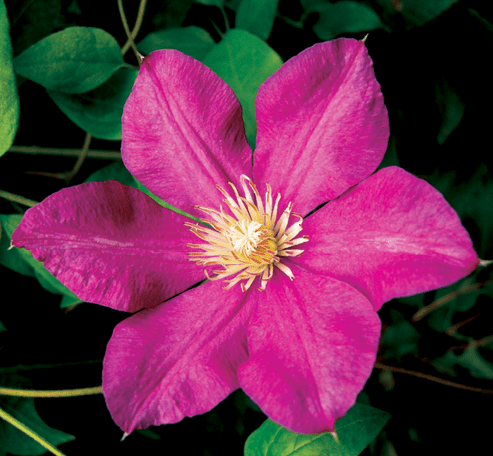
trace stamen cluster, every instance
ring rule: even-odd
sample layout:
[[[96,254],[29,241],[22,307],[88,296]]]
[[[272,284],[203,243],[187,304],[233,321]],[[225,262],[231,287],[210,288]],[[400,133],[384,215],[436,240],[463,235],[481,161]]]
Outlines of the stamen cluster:
[[[209,280],[218,280],[235,275],[233,278],[223,281],[229,284],[223,288],[229,289],[239,281],[243,292],[250,287],[257,276],[261,276],[260,290],[265,290],[268,281],[272,278],[275,266],[293,281],[294,277],[289,267],[281,261],[281,257],[296,257],[304,251],[290,248],[308,241],[308,236],[294,239],[302,230],[302,216],[292,212],[291,201],[277,221],[277,216],[279,203],[281,196],[279,192],[273,206],[271,188],[268,183],[264,203],[254,183],[244,174],[240,178],[245,197],[241,197],[233,183],[229,183],[235,193],[235,200],[219,185],[215,186],[225,197],[225,202],[233,215],[226,214],[221,205],[219,211],[201,206],[195,207],[210,216],[212,220],[200,219],[200,221],[208,224],[211,228],[197,224],[185,223],[195,235],[208,243],[204,244],[187,244],[188,247],[199,249],[203,252],[192,252],[188,254],[191,260],[202,266],[222,266],[223,270],[212,270],[215,276],[211,277],[205,268],[204,272]],[[286,230],[291,215],[300,218]],[[248,187],[253,191],[255,202],[252,196]]]

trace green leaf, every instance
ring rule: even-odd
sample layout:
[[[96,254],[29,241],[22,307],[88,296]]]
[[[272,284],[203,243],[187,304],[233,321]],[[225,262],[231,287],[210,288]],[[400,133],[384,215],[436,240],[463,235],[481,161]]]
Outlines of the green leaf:
[[[478,350],[478,347],[470,346],[459,355],[450,350],[443,356],[436,358],[436,365],[447,369],[447,373],[452,376],[457,376],[458,374],[454,368],[457,364],[463,368],[468,370],[471,375],[476,378],[493,379],[493,364],[483,358]],[[468,339],[472,341],[472,337]]]
[[[334,4],[329,3],[325,4],[318,4],[313,7],[313,11],[319,12],[319,18],[313,29],[316,35],[323,40],[330,40],[344,33],[355,33],[369,31],[382,28],[385,28],[378,15],[369,7],[363,4],[351,1],[341,1]]]
[[[242,0],[238,8],[235,21],[235,26],[251,33],[259,37],[260,39],[265,40],[270,36],[277,10],[278,4],[278,0]]]
[[[376,3],[380,5],[389,16],[401,16],[404,21],[406,30],[417,26],[421,26],[433,19],[437,17],[458,0],[376,0]]]
[[[198,4],[199,3],[200,3],[204,5],[211,5],[216,6],[222,8],[225,2],[225,0],[196,0]]]
[[[91,174],[84,182],[91,182],[100,181],[115,180],[119,182],[124,185],[130,186],[136,188],[136,181],[130,173],[125,167],[121,161],[118,161],[106,166]]]
[[[13,65],[11,40],[9,34],[9,23],[4,0],[0,0],[0,156],[2,156],[10,147],[15,137],[17,131],[19,120],[19,102]]]
[[[108,80],[115,71],[124,64],[118,44],[112,36],[102,29],[86,27],[70,27],[48,36],[26,50],[14,59],[14,68],[17,73],[42,85],[48,89],[69,93],[82,93],[94,89]]]
[[[214,47],[215,42],[207,31],[199,27],[193,26],[181,28],[173,28],[151,33],[144,38],[137,46],[138,50],[145,55],[149,54],[153,51],[160,49],[175,49],[200,61],[202,61],[210,50]]]
[[[5,397],[0,397],[0,407],[5,411],[28,427],[53,445],[58,445],[75,439],[75,437],[50,427],[43,421],[36,411],[33,398]],[[46,452],[47,450],[30,437],[10,424],[0,418],[0,450],[2,450],[17,455],[40,455]]]
[[[486,258],[493,244],[493,225],[490,220],[493,220],[493,181],[492,176],[486,165],[483,162],[477,169],[473,176],[468,180],[464,181],[457,177],[456,172],[451,172],[444,174],[435,173],[430,178],[428,182],[443,194],[445,198],[457,212],[463,222],[469,220],[477,225],[474,228],[477,234],[473,239],[476,242],[474,246],[480,258]]]
[[[32,268],[34,275],[42,286],[48,291],[55,294],[61,294],[69,296],[72,300],[72,302],[80,302],[80,299],[57,279],[47,270],[46,270],[41,262],[33,258],[32,254],[27,250],[22,248],[20,249],[14,248],[26,264]],[[8,237],[9,244],[13,232],[17,227],[22,217],[16,214],[14,215],[1,215],[2,225],[4,232]]]
[[[406,320],[402,313],[399,312],[394,309],[390,309],[390,314],[392,319],[392,323],[387,329],[381,342],[382,346],[382,355],[386,358],[396,358],[399,362],[402,356],[406,354],[413,353],[417,354],[418,350],[417,341],[421,338],[420,334],[408,320]]]
[[[29,47],[52,33],[55,29],[60,30],[70,25],[68,22],[70,19],[62,14],[62,0],[37,0],[13,1],[11,0],[7,2],[8,6],[8,14],[11,21],[11,35],[13,46],[14,55],[18,55]]]
[[[255,99],[259,86],[282,65],[282,60],[277,53],[264,42],[257,37],[242,29],[231,29],[206,57],[203,62],[224,80],[232,89],[242,105],[246,134],[248,141],[253,149],[255,142],[256,133],[255,110]]]
[[[113,140],[121,140],[121,119],[124,105],[131,91],[138,72],[132,69],[120,68],[109,80],[92,91],[81,94],[69,94],[48,90],[48,94],[67,117],[83,130],[98,139]]]
[[[11,234],[19,224],[22,218],[21,214],[8,215],[0,214],[0,220],[2,232],[0,239],[0,263],[6,267],[13,270],[18,273],[29,276],[34,277],[34,270],[25,260],[21,255],[19,249],[15,248],[8,250],[10,246]]]
[[[336,422],[335,430],[339,439],[338,443],[333,436],[327,432],[319,434],[297,434],[287,430],[270,420],[266,420],[261,426],[248,437],[245,446],[245,456],[311,456],[315,455],[338,456],[356,456],[377,436],[390,417],[388,413],[362,404],[356,403],[345,416]]]

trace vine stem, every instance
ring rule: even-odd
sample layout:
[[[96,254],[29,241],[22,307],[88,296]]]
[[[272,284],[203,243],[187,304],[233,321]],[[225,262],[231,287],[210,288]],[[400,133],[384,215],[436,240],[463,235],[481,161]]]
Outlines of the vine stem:
[[[97,387],[83,388],[79,389],[61,390],[26,390],[10,388],[0,387],[0,395],[21,397],[40,398],[51,398],[74,397],[89,395],[100,394],[102,393],[102,386]]]
[[[66,456],[61,452],[58,449],[21,422],[9,414],[0,407],[0,417],[36,441],[48,451],[57,456]]]
[[[141,57],[140,54],[137,49],[133,38],[132,33],[129,28],[128,24],[123,7],[122,0],[117,0],[118,4],[118,7],[122,23],[126,34],[131,47],[140,66],[141,61]],[[123,52],[123,47],[122,49],[122,54]],[[140,9],[139,7],[139,11],[140,13]],[[142,6],[142,1],[141,4]]]
[[[132,45],[139,31],[142,24],[144,14],[146,6],[147,0],[141,0],[135,24],[130,36],[125,44],[121,49],[122,55],[125,55],[128,50]],[[128,23],[127,26],[128,28]]]
[[[482,389],[450,381],[434,376],[410,370],[392,366],[388,366],[383,364],[377,361],[374,366],[374,367],[381,370],[386,370],[392,372],[401,373],[428,380],[448,386],[454,387],[459,389],[486,394],[493,394],[493,390]]]
[[[14,145],[7,151],[11,153],[23,153],[35,155],[39,154],[44,155],[64,156],[79,157],[81,149],[60,149],[44,147],[30,146],[22,146]],[[121,160],[121,153],[117,151],[93,150],[87,150],[87,158],[110,160]]]
[[[19,203],[29,207],[32,207],[39,203],[37,202],[12,193],[1,190],[0,191],[0,197],[7,199],[7,200]]]
[[[411,321],[415,323],[420,320],[429,313],[451,301],[457,297],[461,295],[467,294],[484,287],[489,285],[493,283],[493,279],[485,282],[476,283],[472,285],[460,288],[457,290],[447,294],[421,309],[412,316]]]

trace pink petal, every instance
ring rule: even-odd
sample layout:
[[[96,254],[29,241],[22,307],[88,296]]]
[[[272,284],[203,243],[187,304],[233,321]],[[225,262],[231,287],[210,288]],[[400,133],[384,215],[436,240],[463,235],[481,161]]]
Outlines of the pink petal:
[[[140,191],[113,181],[88,183],[64,189],[51,195],[39,204],[28,210],[12,236],[12,244],[17,247],[23,247],[32,252],[34,257],[44,263],[45,268],[49,271],[82,300],[132,312],[145,307],[151,307],[183,291],[204,278],[202,269],[187,261],[187,242],[196,242],[196,237],[182,224],[189,219],[160,206]]]
[[[385,152],[389,135],[388,117],[379,85],[375,78],[371,60],[363,43],[357,40],[342,38],[312,46],[287,62],[260,87],[256,98],[257,146],[255,153],[254,179],[263,194],[266,183],[270,183],[274,192],[280,192],[285,202],[293,201],[293,210],[303,216],[327,200],[337,197],[350,187],[368,176],[377,168]]]
[[[254,301],[249,293],[242,293],[239,287],[224,291],[222,282],[206,282],[157,307],[139,312],[117,325],[108,345],[103,366],[103,390],[110,413],[117,424],[127,433],[150,426],[177,422],[184,418],[207,412],[239,387],[236,374],[237,366],[247,358],[246,327]]]
[[[470,238],[456,213],[437,190],[424,181],[397,167],[389,167],[381,170],[352,189],[336,200],[330,202],[305,220],[303,224],[303,233],[311,238],[304,246],[304,253],[292,261],[314,272],[327,275],[350,284],[367,296],[377,311],[383,303],[393,298],[407,296],[449,285],[471,273],[479,263]]]
[[[310,273],[290,263],[295,279],[291,282],[285,274],[277,273],[269,283],[253,314],[247,333],[249,359],[238,368],[238,376],[241,387],[272,420],[292,431],[299,433],[316,433],[334,430],[334,422],[343,416],[354,403],[371,372],[375,361],[380,333],[380,320],[367,299],[352,287],[331,278]]]
[[[194,209],[194,205],[218,208],[223,196],[215,188],[216,183],[228,189],[227,181],[238,184],[241,173],[251,176],[251,150],[246,140],[240,103],[227,84],[203,64],[175,50],[159,50],[152,53],[144,59],[131,94],[125,105],[122,120],[122,156],[125,166],[145,187],[170,204],[194,215],[203,215]]]

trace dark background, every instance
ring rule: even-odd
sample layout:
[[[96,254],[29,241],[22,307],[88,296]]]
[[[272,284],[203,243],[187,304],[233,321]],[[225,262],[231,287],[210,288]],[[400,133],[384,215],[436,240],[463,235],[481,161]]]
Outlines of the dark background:
[[[366,43],[389,110],[391,137],[384,164],[396,164],[436,186],[459,213],[481,259],[493,259],[491,149],[493,95],[491,65],[493,54],[493,9],[489,1],[458,1],[433,20],[417,25],[400,14],[390,14],[383,1],[361,2],[375,9],[389,29],[371,31]],[[8,330],[0,333],[0,376],[5,386],[14,379],[29,389],[67,389],[101,385],[102,358],[114,326],[128,315],[92,304],[81,304],[74,308],[60,309],[60,296],[47,293],[34,278],[22,276],[0,265],[2,289],[0,320]],[[462,390],[412,375],[375,369],[360,399],[393,415],[381,434],[363,454],[369,455],[460,454],[487,454],[490,439],[492,395]],[[135,432],[121,444],[122,431],[112,422],[102,395],[62,399],[36,399],[36,410],[49,426],[76,436],[76,440],[58,446],[68,456],[95,454],[158,454],[241,455],[247,436],[266,418],[239,390],[209,413],[172,425],[153,427],[148,431]],[[464,354],[464,340],[481,340],[493,334],[492,293],[487,285],[474,295],[473,303],[459,303],[415,323],[410,323],[412,315],[421,307],[435,301],[438,292],[430,292],[414,299],[390,301],[379,313],[385,327],[379,359],[381,363],[483,389],[493,389],[490,373],[483,366],[493,370],[493,343],[484,343],[478,349],[481,366],[476,359],[439,367],[445,356]],[[126,40],[116,2],[51,0],[30,2],[6,1],[15,56],[41,38],[71,25],[98,27],[111,33],[122,47]],[[63,115],[41,86],[26,80],[20,82],[21,121],[14,144],[61,148],[80,148],[86,134]],[[71,169],[76,159],[8,153],[1,158],[0,179],[2,189],[39,201],[67,185],[61,180],[25,173],[29,171],[63,172]],[[218,41],[212,21],[224,31],[224,19],[218,8],[181,0],[149,2],[137,40],[158,29],[191,25],[203,27]],[[296,27],[305,9],[299,1],[279,0],[279,10],[268,43],[285,61],[321,39],[312,30],[319,17],[315,11]],[[111,161],[87,159],[70,185],[78,184]],[[454,325],[476,316],[458,330],[463,339],[439,330],[438,320],[446,315]],[[119,142],[93,139],[90,149],[119,150]],[[125,12],[132,28],[138,5],[137,1],[124,1]],[[454,116],[459,118],[458,124],[440,145],[438,135]],[[0,214],[17,213],[20,207],[0,198]],[[475,283],[491,280],[491,266],[476,273],[471,282]],[[230,27],[234,26],[235,11],[225,5]],[[135,66],[134,56],[129,51],[124,59]],[[360,39],[367,33],[343,34]]]

